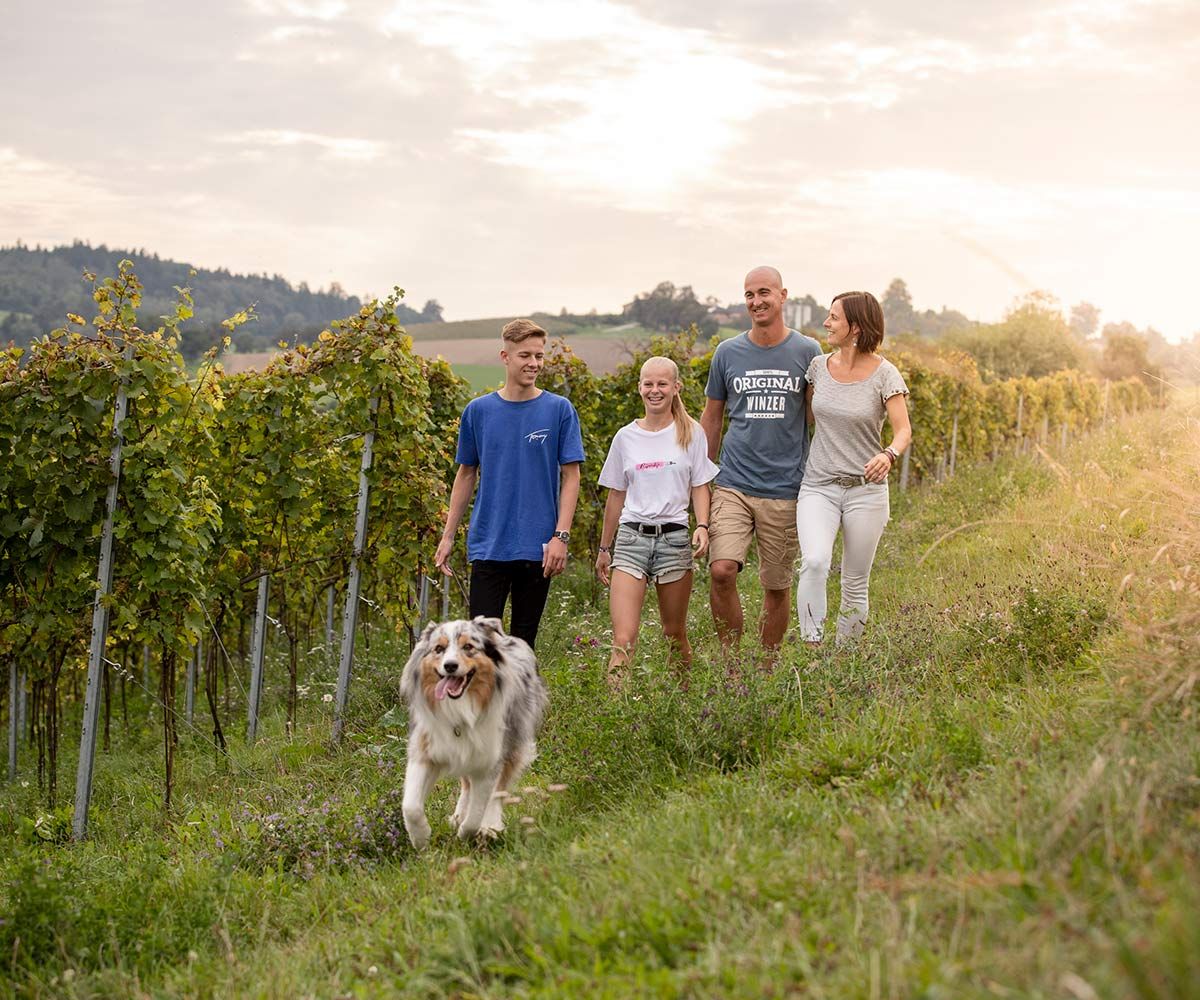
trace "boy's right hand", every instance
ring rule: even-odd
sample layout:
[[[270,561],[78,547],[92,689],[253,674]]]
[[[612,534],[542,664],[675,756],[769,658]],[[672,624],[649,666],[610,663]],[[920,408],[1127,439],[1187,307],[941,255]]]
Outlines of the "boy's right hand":
[[[449,560],[453,547],[454,538],[448,539],[443,538],[439,543],[435,553],[435,565],[445,576],[455,576],[454,572],[449,564]]]

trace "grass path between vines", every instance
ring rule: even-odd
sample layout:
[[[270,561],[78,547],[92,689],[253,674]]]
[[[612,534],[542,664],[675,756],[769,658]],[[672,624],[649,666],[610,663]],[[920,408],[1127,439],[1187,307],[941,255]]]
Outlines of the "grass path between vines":
[[[555,589],[541,646],[553,704],[538,760],[508,813],[509,833],[490,849],[468,850],[448,835],[448,785],[429,803],[435,842],[418,858],[396,836],[403,731],[390,707],[401,656],[378,640],[355,691],[355,732],[342,754],[326,751],[324,706],[315,695],[293,740],[273,724],[255,748],[235,747],[232,771],[198,748],[180,756],[180,822],[164,825],[156,811],[152,733],[106,760],[98,773],[95,838],[83,847],[22,846],[19,822],[7,829],[14,856],[0,869],[15,928],[26,932],[27,958],[9,967],[17,996],[626,997],[1200,996],[1200,736],[1196,723],[1200,669],[1200,432],[1195,415],[1172,409],[1092,436],[1062,456],[1006,460],[897,500],[875,570],[871,635],[854,654],[790,648],[771,677],[746,669],[731,679],[719,652],[703,644],[686,693],[660,665],[661,646],[645,642],[628,688],[616,699],[602,686],[604,608],[588,606],[583,573]],[[694,635],[710,632],[702,585],[691,608]],[[345,865],[347,851],[373,860]]]

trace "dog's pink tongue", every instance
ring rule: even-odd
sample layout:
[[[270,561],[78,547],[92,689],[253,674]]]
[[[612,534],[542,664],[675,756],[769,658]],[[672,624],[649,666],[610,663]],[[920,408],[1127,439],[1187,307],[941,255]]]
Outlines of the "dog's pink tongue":
[[[443,677],[438,682],[435,688],[435,698],[438,700],[444,700],[447,694],[447,689],[452,679],[451,677]]]

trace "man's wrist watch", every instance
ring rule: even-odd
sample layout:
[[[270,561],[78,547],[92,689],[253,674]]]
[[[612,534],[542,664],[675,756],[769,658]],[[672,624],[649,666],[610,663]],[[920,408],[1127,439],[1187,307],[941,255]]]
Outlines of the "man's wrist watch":
[[[560,540],[565,544],[569,544],[570,536],[570,532],[565,530],[557,530],[553,532],[552,537]]]

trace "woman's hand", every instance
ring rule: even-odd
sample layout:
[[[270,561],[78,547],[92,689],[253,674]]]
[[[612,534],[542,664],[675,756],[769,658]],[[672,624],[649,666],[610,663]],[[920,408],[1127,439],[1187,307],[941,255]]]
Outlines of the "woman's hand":
[[[700,526],[695,529],[692,535],[692,547],[695,558],[702,558],[707,552],[709,545],[709,531],[707,527]]]
[[[880,452],[868,461],[864,467],[864,477],[868,482],[877,483],[885,483],[891,470],[892,462],[891,458],[886,452]]]
[[[595,565],[596,572],[603,585],[608,586],[610,582],[611,553],[603,550],[598,553]]]

